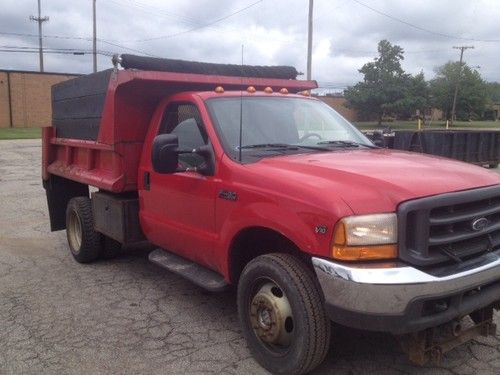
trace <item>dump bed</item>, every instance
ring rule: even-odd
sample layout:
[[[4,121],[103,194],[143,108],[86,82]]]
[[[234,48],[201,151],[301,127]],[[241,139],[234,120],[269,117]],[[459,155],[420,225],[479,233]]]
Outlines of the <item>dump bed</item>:
[[[272,67],[211,64],[175,60],[146,58],[132,55],[123,55],[114,59],[127,69],[115,68],[80,77],[54,85],[52,89],[53,126],[43,129],[43,146],[42,175],[45,182],[53,175],[108,191],[117,193],[136,190],[137,170],[144,140],[152,115],[161,99],[179,92],[213,90],[218,86],[223,86],[225,90],[242,90],[252,85],[259,91],[269,86],[275,89],[287,88],[291,93],[317,88],[316,82],[296,80],[297,72],[293,67]]]

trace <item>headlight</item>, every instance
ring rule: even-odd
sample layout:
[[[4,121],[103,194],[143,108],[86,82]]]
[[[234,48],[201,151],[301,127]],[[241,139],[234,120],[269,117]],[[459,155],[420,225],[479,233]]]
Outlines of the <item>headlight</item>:
[[[334,233],[332,249],[332,256],[337,259],[344,260],[362,260],[385,259],[396,258],[398,254],[397,243],[397,216],[392,212],[387,214],[380,214],[353,216],[347,217],[339,221],[335,228]]]

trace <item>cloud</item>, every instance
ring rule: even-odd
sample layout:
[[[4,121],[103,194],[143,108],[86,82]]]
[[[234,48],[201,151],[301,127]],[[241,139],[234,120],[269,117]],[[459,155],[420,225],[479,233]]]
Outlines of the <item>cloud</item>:
[[[413,74],[423,71],[428,79],[433,77],[435,67],[458,58],[458,51],[451,48],[456,45],[474,45],[476,49],[465,51],[465,61],[472,66],[480,66],[479,71],[487,81],[500,81],[499,43],[462,40],[457,38],[500,39],[499,27],[500,9],[495,0],[445,0],[437,2],[430,0],[358,0],[364,4],[390,16],[380,14],[352,0],[316,0],[315,4],[314,23],[313,76],[324,86],[341,88],[355,83],[361,79],[358,69],[376,56],[377,42],[384,38],[405,48],[404,69]],[[158,56],[191,60],[228,63],[241,63],[241,46],[244,45],[244,62],[250,64],[289,64],[304,72],[306,67],[308,1],[304,0],[273,1],[264,0],[235,15],[208,26],[212,22],[253,4],[257,0],[206,0],[167,2],[159,0],[109,0],[97,2],[99,50],[108,53],[130,53],[135,50]],[[42,0],[43,14],[51,18],[44,25],[44,46],[51,48],[76,48],[90,51],[92,47],[92,10],[90,1]],[[37,26],[28,16],[37,13],[36,0],[19,0],[15,2],[4,2],[0,16],[0,32],[35,34],[35,37],[5,35],[0,33],[0,46],[38,46]],[[46,53],[45,58],[46,71],[89,73],[93,67],[91,55],[77,56]],[[38,54],[0,52],[0,69],[38,70]],[[99,56],[99,70],[111,66],[109,57]],[[453,39],[427,32],[417,28],[457,37]],[[63,39],[50,36],[78,37],[84,39]],[[413,24],[416,28],[390,18],[391,17]]]

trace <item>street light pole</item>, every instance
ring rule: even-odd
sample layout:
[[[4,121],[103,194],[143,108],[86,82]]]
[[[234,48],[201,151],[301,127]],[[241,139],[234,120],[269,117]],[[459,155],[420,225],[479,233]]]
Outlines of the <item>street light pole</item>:
[[[308,39],[307,60],[307,80],[311,80],[311,75],[312,75],[311,71],[312,67],[312,49],[313,27],[313,0],[309,0],[309,5],[308,26]]]
[[[30,16],[30,20],[38,22],[39,44],[39,56],[40,72],[44,72],[43,51],[43,46],[42,27],[42,23],[48,21],[50,17],[41,17],[41,0],[38,0],[38,17],[34,16]]]
[[[458,47],[454,46],[453,48],[456,49],[460,49],[459,71],[458,72],[455,85],[454,97],[453,100],[451,118],[451,124],[452,126],[456,118],[456,105],[458,92],[459,88],[459,84],[461,77],[462,66],[463,58],[464,51],[467,49],[472,49],[475,47],[473,46],[462,46]]]
[[[93,0],[93,73],[97,72],[97,58],[96,33],[96,0]]]

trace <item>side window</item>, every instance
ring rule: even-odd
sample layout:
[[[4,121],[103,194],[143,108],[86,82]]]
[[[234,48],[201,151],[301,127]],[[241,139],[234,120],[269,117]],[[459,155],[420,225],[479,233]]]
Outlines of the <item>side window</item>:
[[[192,150],[207,144],[208,138],[204,129],[198,109],[194,104],[186,103],[173,103],[166,108],[160,128],[159,134],[173,134],[177,135],[179,142],[179,148],[183,150]],[[200,155],[187,153],[179,155],[179,162],[182,168],[201,166],[205,161]]]

